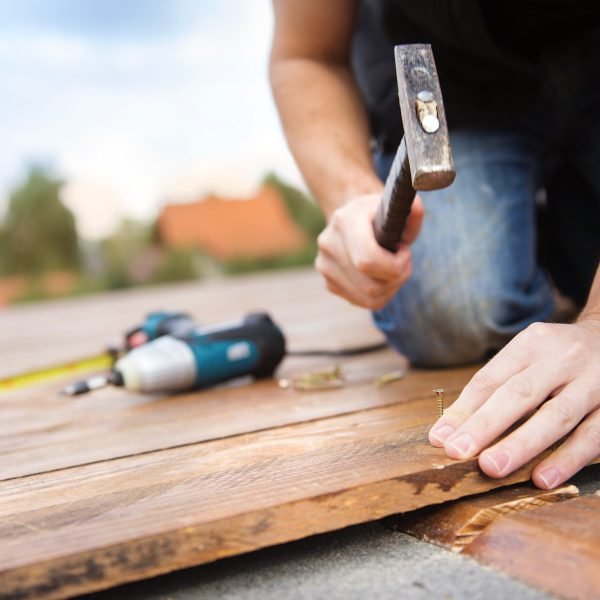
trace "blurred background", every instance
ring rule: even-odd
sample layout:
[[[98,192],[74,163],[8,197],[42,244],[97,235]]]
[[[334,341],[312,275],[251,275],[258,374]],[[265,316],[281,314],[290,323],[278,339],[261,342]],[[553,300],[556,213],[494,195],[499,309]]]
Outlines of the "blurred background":
[[[46,298],[184,280],[227,276],[250,271],[310,264],[315,256],[315,237],[324,225],[322,215],[303,189],[301,178],[286,147],[268,85],[267,64],[272,25],[271,2],[264,0],[0,0],[0,112],[2,139],[0,146],[0,305]]]

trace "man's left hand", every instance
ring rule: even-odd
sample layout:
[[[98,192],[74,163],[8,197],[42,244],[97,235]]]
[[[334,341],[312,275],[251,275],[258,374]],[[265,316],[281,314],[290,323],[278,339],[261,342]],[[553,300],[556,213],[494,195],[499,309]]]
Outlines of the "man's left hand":
[[[434,446],[443,447],[449,457],[460,459],[470,458],[480,453],[479,466],[490,477],[500,478],[510,474],[562,438],[568,436],[562,444],[534,468],[532,478],[536,486],[546,489],[555,488],[600,455],[600,320],[596,316],[570,324],[535,323],[519,334],[472,378],[459,397],[429,431],[429,440]],[[496,439],[523,417],[528,417],[515,430],[489,447]]]

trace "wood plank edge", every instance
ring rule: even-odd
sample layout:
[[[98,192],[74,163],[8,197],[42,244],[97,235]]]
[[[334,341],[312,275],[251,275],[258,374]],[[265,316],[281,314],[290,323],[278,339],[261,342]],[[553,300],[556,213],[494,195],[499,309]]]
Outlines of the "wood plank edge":
[[[422,540],[448,549],[456,553],[460,553],[495,521],[505,515],[528,510],[574,498],[580,494],[578,488],[573,485],[567,485],[551,490],[543,490],[530,485],[517,485],[462,498],[445,504],[426,507],[406,514],[393,516],[385,520],[385,526],[397,531],[401,531]]]
[[[475,458],[418,473],[414,473],[324,495],[233,516],[216,521],[169,530],[78,554],[61,556],[41,563],[16,567],[0,574],[0,598],[22,599],[29,598],[59,598],[98,590],[214,561],[219,559],[385,517],[395,513],[407,511],[508,485],[529,479],[534,463],[529,464],[502,480],[489,478],[480,471]]]

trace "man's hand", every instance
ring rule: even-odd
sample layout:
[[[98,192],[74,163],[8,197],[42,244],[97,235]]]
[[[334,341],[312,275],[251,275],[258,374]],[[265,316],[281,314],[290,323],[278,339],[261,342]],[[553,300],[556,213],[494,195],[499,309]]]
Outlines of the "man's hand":
[[[501,478],[525,464],[564,436],[570,435],[552,454],[537,464],[531,477],[536,486],[547,489],[556,487],[600,455],[600,318],[593,316],[568,325],[535,323],[519,334],[483,368],[472,379],[455,402],[436,423],[429,433],[430,442],[435,446],[444,448],[448,456],[461,459],[473,457],[483,450],[479,458],[479,466],[490,477]],[[526,420],[502,440],[487,447],[517,421],[526,416]]]
[[[380,309],[388,302],[411,275],[411,254],[409,246],[417,237],[423,221],[424,209],[420,197],[416,197],[408,219],[402,243],[395,254],[380,247],[374,237],[373,223],[380,200],[380,194],[370,194],[355,198],[333,212],[329,223],[318,239],[319,252],[315,263],[316,267],[325,279],[327,288],[332,292],[341,296],[354,304],[373,310]]]

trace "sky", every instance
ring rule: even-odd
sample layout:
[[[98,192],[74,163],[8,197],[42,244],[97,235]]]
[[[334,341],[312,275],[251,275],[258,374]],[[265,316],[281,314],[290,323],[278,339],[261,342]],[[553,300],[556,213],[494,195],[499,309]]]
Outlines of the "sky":
[[[268,86],[267,63],[272,27],[270,0],[0,0],[0,212],[6,205],[8,196],[32,163],[46,166],[65,181],[62,198],[75,214],[81,235],[90,238],[105,236],[126,216],[152,220],[164,202],[191,201],[211,192],[234,197],[252,194],[266,172],[273,170],[296,186],[303,184],[286,146]]]

